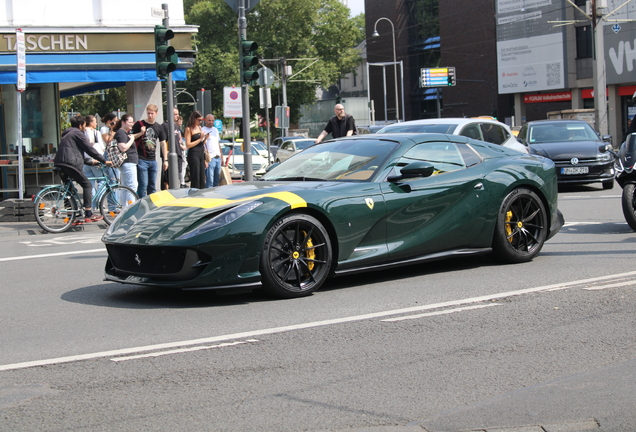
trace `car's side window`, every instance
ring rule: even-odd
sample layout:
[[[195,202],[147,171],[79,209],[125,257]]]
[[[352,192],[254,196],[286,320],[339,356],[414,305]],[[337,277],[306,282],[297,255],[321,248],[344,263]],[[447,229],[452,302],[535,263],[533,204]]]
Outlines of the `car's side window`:
[[[282,150],[288,150],[293,151],[292,144],[291,142],[285,142],[281,147]]]
[[[421,143],[407,151],[398,163],[398,165],[403,166],[415,161],[423,161],[428,162],[434,166],[435,170],[434,174],[440,174],[467,168],[457,144],[449,142],[439,143],[437,142]]]
[[[488,123],[482,123],[481,128],[483,135],[483,140],[492,143],[501,145],[505,142],[508,137],[505,129],[500,126],[494,124]]]
[[[457,144],[459,150],[464,160],[466,167],[471,167],[476,165],[482,162],[483,160],[481,156],[466,144]]]
[[[479,128],[477,124],[470,124],[466,126],[461,130],[460,135],[479,140],[482,140],[482,136]]]

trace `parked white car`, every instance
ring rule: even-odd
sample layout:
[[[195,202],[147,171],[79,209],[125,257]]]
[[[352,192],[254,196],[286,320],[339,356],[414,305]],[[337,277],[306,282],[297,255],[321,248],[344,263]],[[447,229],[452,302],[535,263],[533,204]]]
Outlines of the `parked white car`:
[[[276,157],[277,164],[286,160],[293,155],[300,152],[305,149],[315,144],[315,139],[296,139],[283,142],[277,152]]]
[[[387,125],[376,133],[396,133],[400,132],[417,133],[439,133],[465,136],[471,138],[497,144],[520,151],[524,153],[528,153],[527,147],[519,143],[508,126],[505,124],[493,119],[481,118],[439,118],[435,119],[426,119],[409,121]]]
[[[222,148],[223,154],[223,158],[222,163],[228,165],[232,179],[243,179],[244,175],[244,155],[240,143],[233,146],[225,144]],[[255,146],[252,146],[252,170],[254,177],[259,177],[264,174],[268,166],[268,161],[266,157],[261,156]]]

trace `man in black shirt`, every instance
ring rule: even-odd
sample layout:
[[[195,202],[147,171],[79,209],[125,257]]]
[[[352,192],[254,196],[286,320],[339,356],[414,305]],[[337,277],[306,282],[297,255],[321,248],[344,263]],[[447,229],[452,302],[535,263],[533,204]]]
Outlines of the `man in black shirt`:
[[[324,129],[314,143],[320,143],[327,135],[331,133],[332,137],[336,138],[355,135],[356,131],[355,121],[353,117],[345,113],[344,106],[338,103],[335,107],[334,112],[336,115],[331,118]]]

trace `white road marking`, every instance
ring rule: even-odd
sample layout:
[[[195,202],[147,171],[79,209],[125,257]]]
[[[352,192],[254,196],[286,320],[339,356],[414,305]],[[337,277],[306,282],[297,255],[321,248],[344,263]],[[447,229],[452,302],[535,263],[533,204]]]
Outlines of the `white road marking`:
[[[19,242],[30,247],[39,247],[55,245],[85,244],[90,244],[101,243],[102,234],[95,235],[94,233],[90,235],[77,235],[60,237],[46,238],[41,240],[33,241],[25,241]]]
[[[87,250],[55,253],[35,255],[23,256],[3,258],[0,258],[0,262],[14,261],[30,259],[35,259],[53,257],[58,256],[73,255],[90,253],[101,252],[106,252],[105,246],[104,248]]]
[[[585,290],[592,291],[597,290],[601,290],[609,288],[625,286],[634,285],[636,285],[636,280],[633,280],[629,281],[611,284],[592,287],[590,287],[582,288]]]
[[[4,371],[59,364],[99,358],[112,357],[136,353],[155,351],[180,347],[192,346],[238,339],[246,339],[292,331],[360,321],[415,312],[489,301],[509,297],[581,285],[605,280],[625,278],[636,275],[636,271],[574,281],[512,291],[426,305],[405,308],[326,320],[293,325],[270,328],[216,336],[191,340],[173,342],[114,350],[25,362],[0,365],[0,371]]]
[[[157,357],[167,355],[183,353],[218,348],[240,345],[251,343],[260,342],[255,339],[249,339],[247,340],[228,343],[224,343],[215,345],[207,346],[200,346],[196,347],[173,350],[159,352],[132,356],[113,358],[109,360],[117,362],[132,360],[144,358]]]
[[[490,303],[490,304],[465,307],[460,308],[443,310],[429,313],[392,318],[381,320],[383,322],[393,322],[414,319],[432,316],[448,314],[470,310],[485,308],[493,306],[501,305],[501,303]]]

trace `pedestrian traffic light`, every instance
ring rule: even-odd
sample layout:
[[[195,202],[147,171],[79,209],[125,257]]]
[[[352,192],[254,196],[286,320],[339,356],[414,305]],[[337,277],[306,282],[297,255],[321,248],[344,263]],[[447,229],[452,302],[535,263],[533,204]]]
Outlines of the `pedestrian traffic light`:
[[[241,59],[241,75],[243,84],[251,85],[260,77],[256,70],[259,63],[259,59],[255,52],[259,46],[256,42],[243,40],[241,42],[241,53],[240,51]]]
[[[178,61],[178,57],[174,48],[169,45],[169,40],[174,38],[174,32],[164,26],[156,25],[154,30],[155,40],[156,68],[157,77],[160,79],[165,79],[168,74],[175,71]]]

